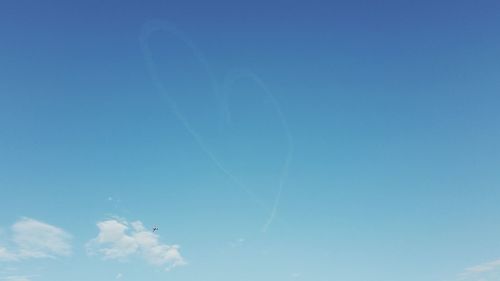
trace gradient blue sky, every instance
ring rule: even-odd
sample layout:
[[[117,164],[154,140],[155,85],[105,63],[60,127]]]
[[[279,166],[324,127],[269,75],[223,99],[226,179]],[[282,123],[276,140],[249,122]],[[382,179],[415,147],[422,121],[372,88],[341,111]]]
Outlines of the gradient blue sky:
[[[71,254],[48,258],[26,258],[16,261],[0,261],[0,280],[20,281],[95,280],[218,280],[417,281],[500,280],[500,122],[500,1],[89,1],[72,2],[7,0],[0,3],[0,247],[17,252],[15,224],[36,220],[70,233]],[[169,245],[178,244],[186,264],[167,272],[135,255],[117,261],[87,254],[86,245],[100,233],[96,223],[118,217],[143,223],[147,228],[159,224],[159,242]],[[150,53],[141,48],[141,39],[157,22],[178,30],[153,32],[146,38]],[[234,73],[243,70],[254,75],[231,81]],[[275,207],[276,214],[264,232]]]

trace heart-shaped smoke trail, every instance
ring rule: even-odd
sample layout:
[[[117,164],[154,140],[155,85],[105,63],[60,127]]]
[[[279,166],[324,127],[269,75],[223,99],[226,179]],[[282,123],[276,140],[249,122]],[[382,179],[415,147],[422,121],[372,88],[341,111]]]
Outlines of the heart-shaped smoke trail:
[[[140,37],[140,42],[143,55],[146,62],[149,73],[158,92],[165,100],[168,106],[174,115],[181,123],[202,150],[220,171],[228,177],[256,203],[260,208],[265,208],[265,204],[228,169],[209,147],[202,136],[197,132],[183,112],[179,108],[175,100],[171,94],[166,88],[159,77],[157,68],[153,58],[151,50],[149,46],[149,38],[155,32],[164,32],[175,37],[187,46],[208,76],[212,90],[220,99],[219,86],[207,61],[201,52],[191,40],[174,26],[164,21],[154,20],[156,21],[150,21],[143,25]],[[250,79],[259,86],[270,99],[275,108],[283,128],[287,141],[287,154],[280,173],[278,192],[276,196],[271,210],[262,229],[263,233],[267,230],[274,220],[280,203],[285,182],[288,176],[288,171],[292,160],[293,148],[293,140],[285,117],[277,101],[262,80],[256,75],[249,71],[237,71],[227,75],[224,84],[224,88],[227,92],[236,80],[243,79]]]

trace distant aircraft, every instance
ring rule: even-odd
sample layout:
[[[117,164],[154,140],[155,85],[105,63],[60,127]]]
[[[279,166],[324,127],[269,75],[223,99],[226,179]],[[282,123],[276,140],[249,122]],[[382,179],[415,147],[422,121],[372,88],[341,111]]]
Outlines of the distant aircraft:
[[[159,228],[155,225],[152,230],[152,231],[154,234],[157,230],[158,231]]]

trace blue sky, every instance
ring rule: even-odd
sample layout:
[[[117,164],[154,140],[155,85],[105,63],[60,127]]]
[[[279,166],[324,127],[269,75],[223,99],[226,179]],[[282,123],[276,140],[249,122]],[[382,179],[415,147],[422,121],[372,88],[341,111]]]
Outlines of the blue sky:
[[[238,280],[447,281],[498,280],[500,276],[500,66],[500,5],[498,1],[91,1],[6,1],[0,3],[0,280],[18,281],[91,280]],[[149,231],[156,224],[159,232]]]

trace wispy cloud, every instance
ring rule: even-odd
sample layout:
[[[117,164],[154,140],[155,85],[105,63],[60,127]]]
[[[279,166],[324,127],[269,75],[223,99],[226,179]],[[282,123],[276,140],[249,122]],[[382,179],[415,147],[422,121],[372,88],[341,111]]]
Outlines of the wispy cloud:
[[[29,218],[22,218],[10,227],[12,237],[7,241],[0,241],[0,261],[16,261],[33,258],[54,258],[60,256],[69,256],[71,253],[71,245],[70,243],[71,237],[68,233],[61,229],[52,225]],[[1,246],[9,243],[12,247]]]
[[[476,280],[487,281],[500,280],[500,259],[496,260],[477,265],[466,268],[459,276],[460,280]]]
[[[13,261],[18,260],[18,255],[5,248],[1,246],[0,247],[0,261]]]
[[[31,281],[30,276],[9,276],[5,277],[0,277],[0,280],[5,281]]]
[[[87,250],[90,255],[96,254],[101,255],[104,259],[125,260],[130,257],[136,256],[142,258],[150,264],[157,266],[163,267],[167,270],[186,264],[179,251],[179,245],[168,245],[160,243],[158,235],[144,228],[142,222],[138,221],[129,223],[123,219],[111,219],[99,222],[97,224],[99,231],[98,236],[87,243]]]
[[[0,281],[29,281],[33,280],[30,278],[37,276],[35,275],[10,275],[12,276],[0,277]]]
[[[245,239],[243,238],[239,238],[235,240],[229,242],[229,245],[231,248],[235,248],[241,246],[245,243]]]

